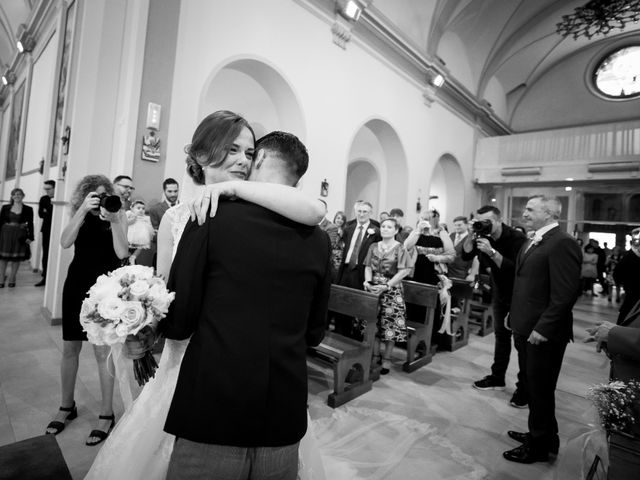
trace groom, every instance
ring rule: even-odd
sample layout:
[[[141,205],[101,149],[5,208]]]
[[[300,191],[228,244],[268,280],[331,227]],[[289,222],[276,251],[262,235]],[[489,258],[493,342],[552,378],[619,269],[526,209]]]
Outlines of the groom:
[[[252,203],[237,200],[221,202],[214,218],[208,218],[203,228],[191,221],[184,231],[172,266],[168,287],[177,294],[167,317],[161,324],[164,335],[172,339],[191,339],[182,363],[175,392],[164,429],[177,437],[169,467],[167,479],[296,479],[298,467],[298,445],[307,428],[307,391],[306,348],[319,344],[324,335],[331,277],[330,246],[327,236],[317,227],[303,226]],[[250,180],[295,185],[308,168],[308,156],[305,146],[293,134],[273,132],[257,141],[255,160]]]

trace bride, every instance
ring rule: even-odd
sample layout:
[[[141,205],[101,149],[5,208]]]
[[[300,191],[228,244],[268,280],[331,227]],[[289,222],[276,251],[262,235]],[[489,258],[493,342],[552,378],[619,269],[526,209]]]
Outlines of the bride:
[[[262,206],[300,223],[315,226],[325,214],[324,204],[306,196],[294,188],[282,185],[238,181],[248,177],[253,155],[254,133],[246,120],[232,112],[218,111],[205,118],[196,129],[188,149],[187,172],[196,184],[205,186],[211,194],[213,204],[219,194],[236,196]],[[189,340],[177,341],[167,339],[155,378],[151,379],[134,402],[130,405],[102,448],[85,478],[104,480],[165,479],[175,438],[163,429],[176,384],[181,362]],[[157,272],[166,278],[182,232],[191,214],[186,201],[167,210],[159,226]],[[299,477],[305,479],[323,479],[324,473],[309,421],[307,434],[300,443],[300,456]],[[253,139],[250,148],[240,147],[237,139],[244,128],[250,129]]]

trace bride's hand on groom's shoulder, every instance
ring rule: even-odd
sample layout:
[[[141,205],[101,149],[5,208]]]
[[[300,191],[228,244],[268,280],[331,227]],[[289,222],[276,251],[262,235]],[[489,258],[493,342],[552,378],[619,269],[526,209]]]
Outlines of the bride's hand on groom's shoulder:
[[[207,212],[210,207],[210,217],[214,217],[217,211],[219,199],[221,197],[232,197],[236,196],[236,181],[228,181],[224,182],[206,185],[204,189],[193,199],[187,201],[186,203],[190,213],[190,217],[193,222],[197,219],[198,225],[203,225],[206,219]]]

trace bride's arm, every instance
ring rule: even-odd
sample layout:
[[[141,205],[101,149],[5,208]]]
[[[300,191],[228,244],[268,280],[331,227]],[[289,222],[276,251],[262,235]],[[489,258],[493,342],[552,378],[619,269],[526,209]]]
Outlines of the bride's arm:
[[[191,212],[191,218],[195,220],[197,215],[199,225],[204,222],[209,204],[211,205],[211,217],[216,215],[218,200],[219,196],[237,197],[264,207],[296,222],[312,226],[318,224],[326,214],[326,207],[324,203],[305,194],[301,190],[287,185],[259,182],[237,181],[227,181],[206,186],[202,194],[195,199],[194,203],[189,205]]]
[[[157,267],[156,271],[158,275],[167,280],[170,272],[173,248],[173,239],[171,229],[171,220],[166,213],[162,218],[158,229],[157,240]]]

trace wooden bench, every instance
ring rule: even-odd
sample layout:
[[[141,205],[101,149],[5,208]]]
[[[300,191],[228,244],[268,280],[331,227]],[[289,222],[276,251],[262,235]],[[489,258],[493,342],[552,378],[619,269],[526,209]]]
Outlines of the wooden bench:
[[[473,292],[472,297],[469,302],[469,323],[480,327],[477,334],[483,337],[494,332],[494,317],[491,302],[491,296],[488,292],[490,288],[490,276],[485,274],[479,276],[479,288]]]
[[[327,403],[330,407],[335,408],[371,390],[372,382],[370,375],[374,339],[376,334],[379,305],[379,296],[372,293],[332,284],[328,311],[359,318],[366,321],[366,326],[363,341],[360,342],[333,332],[327,332],[321,344],[316,347],[309,348],[308,352],[311,357],[331,366],[333,370],[333,392],[329,395]],[[353,382],[347,382],[347,376],[350,371],[354,372],[357,380]]]
[[[407,335],[407,359],[403,366],[404,372],[412,372],[425,365],[431,362],[433,354],[431,347],[431,339],[438,294],[438,290],[436,286],[412,281],[404,280],[403,284],[405,304],[412,304],[421,306],[426,308],[425,319],[411,319],[407,317],[406,321]]]
[[[468,344],[470,302],[473,290],[472,287],[467,280],[455,278],[451,278],[452,284],[450,291],[452,297],[451,330],[453,335],[445,334],[440,334],[438,338],[438,344],[440,348],[452,352]],[[454,314],[454,309],[458,309]]]

